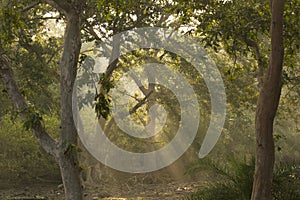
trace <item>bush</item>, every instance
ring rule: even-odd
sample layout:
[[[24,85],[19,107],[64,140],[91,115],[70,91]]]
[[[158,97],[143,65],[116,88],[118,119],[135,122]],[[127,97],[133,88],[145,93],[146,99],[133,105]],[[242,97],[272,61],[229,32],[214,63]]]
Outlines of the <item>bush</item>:
[[[204,164],[206,165],[201,164],[200,167],[195,168],[198,169],[208,168],[218,175],[222,177],[222,181],[216,181],[215,183],[211,183],[207,186],[198,190],[197,192],[193,193],[186,197],[187,200],[219,200],[223,199],[240,200],[249,200],[251,197],[253,178],[255,165],[254,158],[248,162],[235,158],[229,158],[226,164],[222,164],[209,161]],[[272,187],[273,189],[272,193],[275,200],[293,200],[300,199],[300,191],[299,187],[300,183],[300,162],[290,161],[282,162],[275,166],[274,174]]]
[[[274,175],[272,189],[274,200],[280,200],[284,199],[289,200],[299,200],[300,198],[300,161],[288,161],[286,162],[282,162],[277,165],[276,164]]]
[[[7,181],[19,181],[40,180],[49,178],[54,179],[51,177],[59,178],[59,170],[55,160],[42,149],[41,148],[38,143],[32,132],[26,131],[23,127],[22,122],[18,121],[12,122],[7,116],[1,117],[0,124],[1,129],[0,132],[0,179]]]

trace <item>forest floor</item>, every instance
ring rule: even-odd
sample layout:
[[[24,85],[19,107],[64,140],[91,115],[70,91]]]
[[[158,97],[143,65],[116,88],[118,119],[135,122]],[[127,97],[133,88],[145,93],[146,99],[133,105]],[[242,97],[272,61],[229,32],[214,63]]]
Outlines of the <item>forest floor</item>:
[[[84,190],[84,199],[87,200],[161,200],[182,199],[190,193],[196,190],[202,184],[197,182],[192,183],[188,183],[170,182],[171,183],[159,184],[137,184],[133,186],[130,186],[125,183],[119,185],[93,186],[86,187]],[[0,200],[41,200],[43,199],[48,200],[64,200],[64,192],[62,186],[56,183],[22,184],[5,184],[2,180],[2,184],[0,181]]]

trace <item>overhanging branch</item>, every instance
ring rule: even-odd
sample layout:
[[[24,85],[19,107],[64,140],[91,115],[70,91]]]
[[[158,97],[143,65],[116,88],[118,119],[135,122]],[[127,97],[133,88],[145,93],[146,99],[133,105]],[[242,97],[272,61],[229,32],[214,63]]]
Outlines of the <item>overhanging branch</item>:
[[[27,119],[29,113],[27,112],[29,107],[16,82],[13,73],[12,69],[10,65],[9,58],[5,55],[0,46],[0,76],[4,83],[6,87],[9,96],[15,104],[19,111],[23,119]],[[57,157],[58,153],[57,148],[57,144],[55,140],[47,133],[41,123],[42,122],[37,122],[31,128],[34,133],[40,144],[45,150],[47,152],[51,154],[56,157]]]
[[[257,77],[258,82],[260,87],[261,87],[264,81],[263,82],[264,77],[264,73],[262,55],[261,57],[260,49],[257,43],[257,42],[254,41],[250,39],[244,38],[242,38],[242,42],[243,40],[247,45],[253,49],[258,66]]]
[[[46,0],[44,1],[58,10],[66,15],[72,10],[72,8],[71,4],[67,2],[64,0]]]
[[[37,2],[34,2],[28,5],[24,8],[23,9],[22,11],[23,13],[28,11],[41,3],[40,1],[35,1]]]

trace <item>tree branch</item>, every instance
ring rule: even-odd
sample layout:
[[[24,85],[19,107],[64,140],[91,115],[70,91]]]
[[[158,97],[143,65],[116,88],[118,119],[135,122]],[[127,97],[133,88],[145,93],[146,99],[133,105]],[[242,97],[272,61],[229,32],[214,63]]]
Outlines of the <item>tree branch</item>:
[[[85,21],[86,26],[85,31],[86,31],[93,36],[95,40],[102,41],[101,39],[95,31],[92,25],[86,20]]]
[[[10,65],[9,59],[5,54],[4,56],[3,51],[1,47],[0,48],[0,76],[4,83],[7,89],[8,94],[19,110],[22,118],[27,120],[28,116],[28,109],[29,107],[16,82],[13,73],[12,68]],[[37,121],[31,128],[33,132],[38,140],[40,144],[45,150],[46,152],[51,154],[57,158],[58,154],[57,144],[55,140],[46,132],[40,121]]]
[[[255,54],[255,58],[256,58],[258,65],[258,66],[257,78],[259,85],[260,88],[263,84],[264,80],[264,73],[262,55],[261,57],[260,49],[257,43],[257,42],[254,41],[246,38],[242,38],[242,42],[243,40],[248,46],[252,48]]]
[[[148,92],[149,92],[147,88],[144,87],[142,83],[137,76],[133,73],[129,73],[130,77],[134,80],[136,84],[145,96],[147,96]],[[128,70],[130,69],[128,69],[124,67],[125,68],[121,68],[125,73],[130,71]]]
[[[144,103],[145,105],[146,100],[149,98],[153,91],[152,89],[146,96],[133,107],[129,112],[130,115],[136,112],[136,110],[142,106]]]
[[[58,10],[66,15],[72,10],[72,8],[71,4],[64,0],[46,0],[44,1]]]
[[[40,1],[35,1],[37,2],[34,2],[25,7],[22,11],[23,13],[28,11],[41,3]]]

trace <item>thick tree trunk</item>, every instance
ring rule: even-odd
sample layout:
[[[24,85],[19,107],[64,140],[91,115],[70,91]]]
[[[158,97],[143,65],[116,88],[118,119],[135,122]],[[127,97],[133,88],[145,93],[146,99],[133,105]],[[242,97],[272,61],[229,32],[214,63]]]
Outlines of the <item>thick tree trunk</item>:
[[[62,13],[66,16],[67,22],[64,37],[64,48],[60,65],[61,77],[60,75],[61,111],[61,135],[60,139],[58,160],[60,167],[63,183],[65,190],[65,200],[79,200],[83,199],[80,175],[80,169],[77,152],[78,146],[78,137],[76,128],[74,123],[72,105],[73,88],[77,73],[77,68],[81,45],[81,19],[83,12],[83,10],[86,0],[70,1],[72,2],[57,0],[46,0],[46,2],[58,9]]]
[[[75,2],[71,4],[65,1],[55,0],[49,0],[48,3],[54,6],[59,10],[64,13],[67,19],[67,23],[64,38],[64,49],[60,63],[61,75],[60,79],[61,99],[61,133],[60,142],[58,143],[47,133],[41,123],[42,122],[36,122],[31,127],[40,144],[46,151],[54,156],[58,161],[60,168],[65,191],[65,200],[83,200],[80,177],[80,168],[78,163],[77,150],[77,132],[74,123],[72,111],[72,95],[73,87],[76,76],[78,59],[81,47],[81,20],[82,10],[85,0]],[[5,56],[0,43],[0,76],[6,86],[9,95],[16,105],[16,107],[20,110],[22,117],[26,120],[29,114],[28,105],[24,97],[20,91],[15,80],[9,58]]]
[[[77,162],[77,159],[74,159],[73,156],[66,155],[65,156],[63,152],[58,158],[58,162],[60,167],[61,175],[62,178],[65,191],[65,199],[68,200],[81,200],[83,199],[82,192],[81,182],[79,174],[80,174]]]
[[[80,177],[80,169],[77,152],[77,131],[74,123],[72,105],[73,86],[76,78],[78,59],[81,47],[81,14],[75,7],[73,11],[69,11],[66,15],[67,19],[67,23],[64,38],[64,49],[60,65],[61,73],[60,81],[61,97],[61,137],[59,155],[58,159],[62,176],[62,178],[65,190],[65,200],[82,200],[82,193]]]
[[[284,54],[283,39],[283,22],[284,0],[273,0],[271,4],[271,11],[272,15],[271,20],[271,52],[267,74],[261,89],[258,101],[256,113],[256,156],[255,171],[252,195],[251,200],[271,200],[272,198],[271,188],[272,182],[272,177],[274,165],[275,155],[273,135],[273,124],[279,101],[282,86],[281,79]]]

